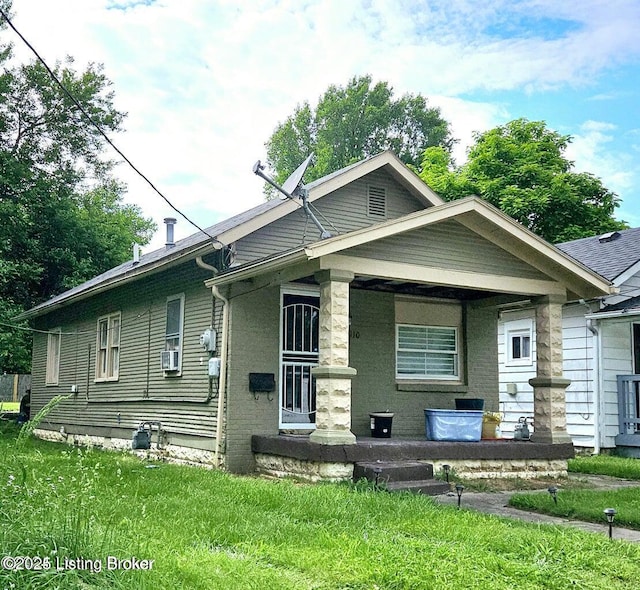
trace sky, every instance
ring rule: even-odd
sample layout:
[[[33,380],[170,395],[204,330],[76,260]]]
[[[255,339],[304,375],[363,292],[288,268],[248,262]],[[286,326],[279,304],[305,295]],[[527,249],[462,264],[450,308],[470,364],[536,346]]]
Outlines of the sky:
[[[79,71],[91,62],[104,64],[104,73],[113,83],[116,107],[128,113],[124,130],[111,139],[172,203],[203,228],[258,204],[264,199],[262,181],[251,172],[254,161],[266,159],[265,143],[277,125],[293,113],[296,106],[307,100],[313,107],[330,84],[345,86],[351,77],[367,74],[392,86],[396,96],[421,93],[449,122],[457,142],[453,156],[462,165],[473,135],[520,117],[545,121],[550,128],[574,138],[566,154],[577,170],[593,173],[622,200],[615,217],[640,227],[640,1],[632,0],[183,0],[13,0],[13,23],[50,65],[71,55]],[[122,162],[115,173],[128,184],[127,202],[135,203],[158,224],[158,232],[145,252],[164,245],[163,218],[176,213]],[[34,57],[11,30],[3,30],[0,39],[13,42],[17,60],[28,61]],[[195,233],[195,228],[178,216],[176,239]]]

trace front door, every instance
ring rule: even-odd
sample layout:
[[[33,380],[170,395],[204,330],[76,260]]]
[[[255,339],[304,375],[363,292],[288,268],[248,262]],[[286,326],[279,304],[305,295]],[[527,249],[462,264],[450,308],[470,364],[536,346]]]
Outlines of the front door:
[[[280,428],[291,429],[304,429],[315,428],[316,414],[316,387],[315,380],[311,374],[311,368],[318,365],[319,332],[319,297],[315,294],[303,291],[297,292],[286,292],[282,293],[281,348],[280,411]]]

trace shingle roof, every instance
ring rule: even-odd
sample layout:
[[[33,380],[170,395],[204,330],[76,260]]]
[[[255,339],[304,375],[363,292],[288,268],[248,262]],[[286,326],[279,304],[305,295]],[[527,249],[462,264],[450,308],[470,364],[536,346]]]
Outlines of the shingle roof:
[[[561,250],[607,279],[612,281],[621,274],[640,260],[640,228],[619,231],[619,236],[611,241],[600,241],[598,236],[584,238],[555,245]]]

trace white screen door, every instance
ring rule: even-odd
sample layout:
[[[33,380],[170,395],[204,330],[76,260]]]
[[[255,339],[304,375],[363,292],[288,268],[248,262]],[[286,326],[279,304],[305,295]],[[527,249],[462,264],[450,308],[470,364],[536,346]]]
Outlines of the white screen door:
[[[284,292],[282,298],[281,345],[280,413],[280,426],[284,428],[313,428],[315,424],[316,396],[315,380],[311,374],[311,368],[318,365],[319,296],[310,294]]]

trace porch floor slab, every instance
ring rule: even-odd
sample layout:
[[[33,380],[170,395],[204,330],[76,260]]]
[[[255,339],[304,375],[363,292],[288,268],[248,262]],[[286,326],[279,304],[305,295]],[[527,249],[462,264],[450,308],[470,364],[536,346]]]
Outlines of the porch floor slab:
[[[310,442],[308,435],[252,435],[252,452],[293,458],[304,461],[327,463],[345,463],[389,461],[426,460],[430,461],[445,460],[552,460],[556,459],[565,460],[574,457],[574,448],[572,443],[553,444],[509,439],[482,440],[477,442],[446,442],[418,439],[357,437],[356,443],[349,445],[321,445]]]

